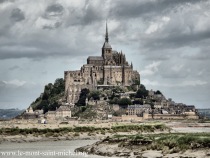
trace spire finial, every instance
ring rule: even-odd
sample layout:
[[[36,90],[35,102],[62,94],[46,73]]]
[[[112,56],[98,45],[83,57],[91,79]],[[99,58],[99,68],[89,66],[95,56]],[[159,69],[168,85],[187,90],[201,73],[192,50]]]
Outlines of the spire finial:
[[[105,42],[109,42],[108,32],[107,19],[106,21],[106,29]]]

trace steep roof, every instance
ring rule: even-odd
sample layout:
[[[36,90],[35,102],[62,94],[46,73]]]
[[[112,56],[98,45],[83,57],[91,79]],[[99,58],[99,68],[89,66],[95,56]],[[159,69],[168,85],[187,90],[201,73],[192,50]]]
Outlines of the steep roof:
[[[71,111],[69,107],[67,106],[61,106],[55,111]]]
[[[102,48],[113,48],[111,46],[108,42],[104,42],[104,44]]]
[[[90,56],[89,55],[88,60],[104,60],[103,57],[99,56]]]

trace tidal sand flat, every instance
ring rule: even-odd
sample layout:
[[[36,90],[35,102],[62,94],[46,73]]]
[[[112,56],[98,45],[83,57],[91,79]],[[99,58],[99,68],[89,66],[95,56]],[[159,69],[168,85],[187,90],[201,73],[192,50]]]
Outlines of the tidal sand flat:
[[[95,140],[73,140],[69,141],[53,141],[37,142],[17,143],[5,142],[1,144],[0,145],[0,157],[3,158],[15,158],[19,157],[24,158],[50,158],[55,157],[55,158],[59,157],[78,158],[83,158],[87,157],[92,158],[104,158],[103,156],[93,155],[87,155],[87,153],[83,152],[74,152],[75,149],[82,146],[95,143],[97,141]]]
[[[122,157],[126,157],[130,158],[131,157],[135,158],[146,157],[150,158],[153,157],[155,158],[160,157],[190,157],[203,158],[210,157],[210,148],[209,150],[210,142],[210,133],[170,133],[166,134],[147,134],[141,135],[143,134],[133,135],[115,135],[111,137],[107,137],[106,139],[99,141],[91,145],[88,145],[84,147],[77,148],[76,151],[81,152],[85,152],[90,154],[94,154],[106,156],[110,157],[115,156]]]

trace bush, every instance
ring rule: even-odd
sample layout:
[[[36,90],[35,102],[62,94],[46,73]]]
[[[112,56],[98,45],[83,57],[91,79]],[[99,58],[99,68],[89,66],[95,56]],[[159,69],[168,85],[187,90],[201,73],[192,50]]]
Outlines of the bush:
[[[48,137],[55,135],[51,132],[48,132],[44,135],[47,137]]]
[[[105,131],[103,130],[101,130],[101,134],[104,135],[105,135]]]
[[[131,105],[132,103],[130,99],[128,98],[123,98],[119,100],[118,103],[119,105],[123,106],[127,105]]]
[[[137,92],[135,97],[138,98],[144,98],[148,96],[148,90],[146,90],[145,86],[141,84],[140,87]]]
[[[80,134],[78,133],[74,133],[74,136],[80,136]]]

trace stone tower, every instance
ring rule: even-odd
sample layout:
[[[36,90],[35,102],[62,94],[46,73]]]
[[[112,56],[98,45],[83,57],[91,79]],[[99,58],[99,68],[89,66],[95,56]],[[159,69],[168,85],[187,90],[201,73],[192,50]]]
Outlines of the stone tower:
[[[110,44],[109,44],[108,29],[107,22],[106,25],[106,30],[105,37],[105,41],[102,48],[102,56],[104,59],[105,63],[104,64],[106,65],[113,64],[112,53],[112,48]]]

